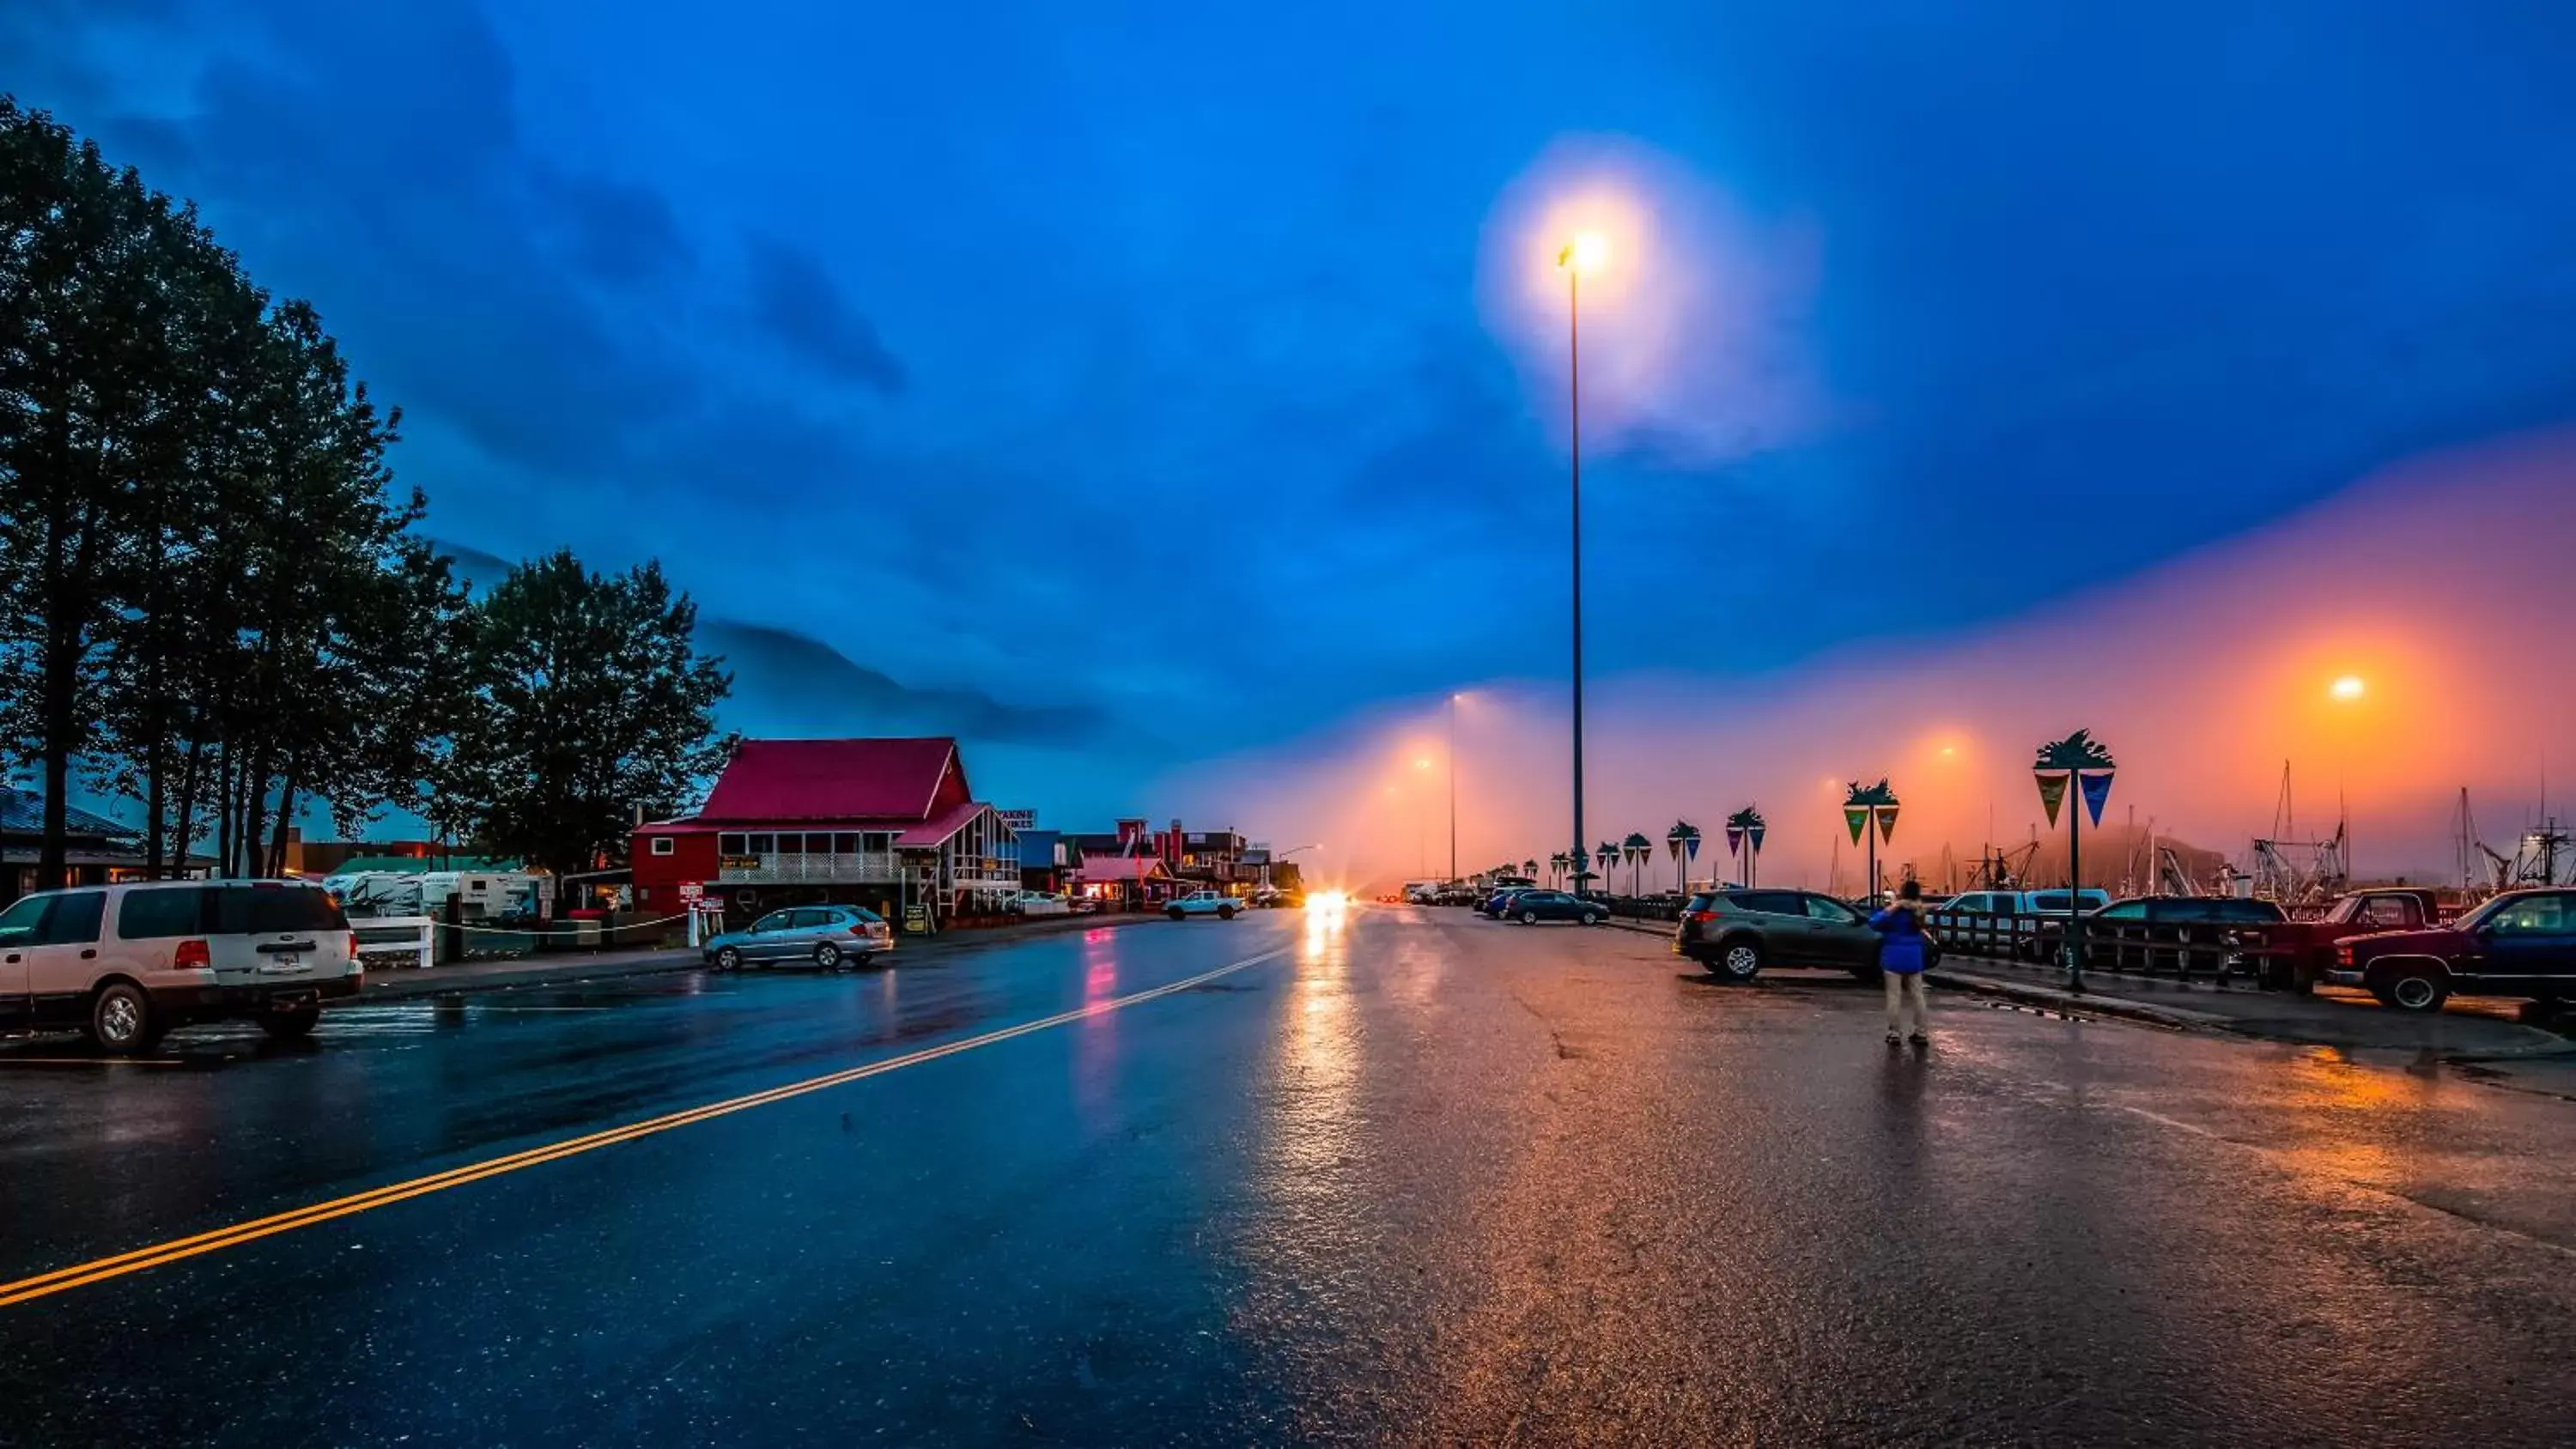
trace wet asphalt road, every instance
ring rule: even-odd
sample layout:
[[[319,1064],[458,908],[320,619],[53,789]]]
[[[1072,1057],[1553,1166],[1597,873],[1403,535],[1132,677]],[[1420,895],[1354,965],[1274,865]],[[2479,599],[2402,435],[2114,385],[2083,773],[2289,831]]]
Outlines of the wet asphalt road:
[[[444,1444],[709,1443],[2565,1444],[2576,1437],[2576,1103],[2313,1052],[1937,1001],[1927,1056],[1882,1047],[1873,994],[1827,977],[1715,988],[1637,934],[1490,925],[1459,913],[1370,907],[1339,926],[1293,914],[1061,935],[858,976],[680,977],[335,1012],[305,1050],[231,1033],[177,1038],[167,1065],[104,1066],[48,1049],[0,1055],[0,1282],[26,1277],[867,1064],[908,1064],[0,1307],[0,1443]],[[1249,962],[1191,987],[996,1041],[987,1034]]]

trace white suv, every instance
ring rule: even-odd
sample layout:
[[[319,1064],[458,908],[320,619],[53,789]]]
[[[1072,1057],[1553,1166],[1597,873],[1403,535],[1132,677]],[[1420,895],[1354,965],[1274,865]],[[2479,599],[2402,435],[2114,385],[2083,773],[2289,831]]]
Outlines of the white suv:
[[[337,904],[316,885],[286,881],[175,881],[74,888],[28,895],[0,912],[0,1022],[82,1026],[106,1052],[125,1054],[149,1050],[167,1029],[222,1018],[255,1020],[274,1037],[297,1038],[312,1030],[323,1000],[357,995],[363,980],[354,934]]]

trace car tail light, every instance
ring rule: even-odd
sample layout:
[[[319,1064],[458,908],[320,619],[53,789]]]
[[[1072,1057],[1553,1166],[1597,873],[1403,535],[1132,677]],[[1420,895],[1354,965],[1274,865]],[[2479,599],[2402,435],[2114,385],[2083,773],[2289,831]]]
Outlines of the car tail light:
[[[187,939],[179,941],[174,949],[173,969],[211,969],[211,955],[209,943],[202,939]]]
[[[2355,953],[2353,947],[2347,944],[2341,944],[2336,947],[2336,958],[2339,965],[2345,967],[2353,966],[2355,959]]]
[[[360,950],[358,933],[353,930],[348,933],[347,940],[347,953],[349,961],[354,965],[360,961]]]
[[[1705,924],[1713,922],[1718,918],[1718,913],[1713,910],[1700,910],[1690,913],[1690,918],[1694,923]]]

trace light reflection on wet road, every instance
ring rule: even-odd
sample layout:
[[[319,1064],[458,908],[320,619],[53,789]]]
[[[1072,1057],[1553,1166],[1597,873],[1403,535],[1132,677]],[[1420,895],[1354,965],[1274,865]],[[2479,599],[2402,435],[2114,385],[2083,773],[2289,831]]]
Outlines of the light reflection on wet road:
[[[1280,957],[1128,1008],[0,1310],[0,1441],[381,1442],[1549,1443],[2563,1443],[2575,1436],[2576,1224],[2568,1104],[2285,1049],[1939,1003],[1929,1057],[1879,1045],[1874,996],[1829,978],[1714,988],[1637,934],[1492,926],[1459,913],[1370,908],[1343,925],[1292,916],[1125,926],[860,976],[693,977],[337,1013],[306,1052],[202,1038],[167,1069],[1,1065],[2,1280],[1130,996],[1281,946]]]

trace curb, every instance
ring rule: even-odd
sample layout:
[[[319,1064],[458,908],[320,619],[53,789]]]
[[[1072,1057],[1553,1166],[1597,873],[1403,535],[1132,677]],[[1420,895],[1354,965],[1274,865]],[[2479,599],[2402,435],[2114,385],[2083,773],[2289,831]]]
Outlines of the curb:
[[[703,969],[696,952],[682,948],[664,955],[640,960],[613,962],[567,961],[559,965],[532,965],[520,970],[482,972],[471,976],[440,980],[438,969],[371,974],[360,995],[327,1003],[329,1009],[396,1001],[534,987],[557,987]],[[893,966],[927,956],[935,960],[960,951],[999,946],[1097,928],[1110,928],[1164,919],[1158,915],[1127,913],[1112,917],[1075,917],[1041,926],[1012,927],[942,937],[895,950]]]
[[[2075,994],[2065,990],[1960,973],[1944,967],[1925,972],[1926,983],[1950,990],[1957,990],[2084,1016],[2115,1017],[2176,1030],[2201,1029],[2229,1029],[2230,1019],[2216,1014],[2144,1004],[2117,997]]]

